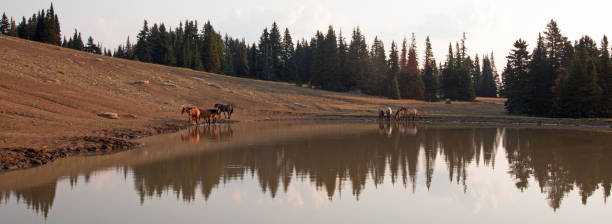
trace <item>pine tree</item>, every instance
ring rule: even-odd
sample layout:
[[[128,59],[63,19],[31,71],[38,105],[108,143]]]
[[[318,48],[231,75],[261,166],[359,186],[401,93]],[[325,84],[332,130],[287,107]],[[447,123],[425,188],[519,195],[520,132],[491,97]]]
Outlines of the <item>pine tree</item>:
[[[472,79],[474,84],[474,89],[476,96],[483,96],[481,89],[482,75],[480,60],[478,54],[476,54],[475,57],[473,66],[472,71]]]
[[[16,37],[18,36],[16,23],[15,22],[11,16],[10,22],[10,26],[9,33],[10,36]]]
[[[252,45],[252,46],[247,49],[248,64],[249,70],[249,77],[255,78],[256,77],[257,77],[258,72],[257,68],[258,62],[258,51],[256,46],[254,42]]]
[[[270,28],[269,41],[270,53],[272,65],[272,72],[270,80],[278,80],[282,75],[282,69],[283,64],[281,60],[282,51],[281,34],[276,22],[273,22],[271,29]]]
[[[587,36],[583,36],[575,47],[575,53],[570,63],[569,69],[567,73],[562,73],[556,83],[554,90],[557,96],[554,103],[555,115],[565,117],[590,117],[594,116],[598,113],[597,108],[601,95],[601,89],[597,84],[597,77],[598,75],[596,63],[596,59],[591,56],[590,50],[597,50],[597,48],[592,49],[595,44],[593,40]]]
[[[209,20],[204,26],[203,35],[203,43],[201,56],[203,61],[204,68],[207,72],[216,73],[220,72],[222,67],[221,60],[219,53],[219,44],[217,34],[214,29]]]
[[[400,71],[403,72],[407,73],[408,67],[407,69],[408,61],[408,52],[407,39],[404,37],[402,44],[401,52],[399,61],[400,67]]]
[[[424,65],[423,73],[422,77],[424,85],[424,99],[431,101],[437,101],[438,99],[437,95],[438,91],[438,83],[437,78],[435,74],[435,70],[436,64],[432,49],[430,40],[429,35],[426,39],[425,48],[424,61],[423,65]]]
[[[424,94],[424,84],[418,68],[418,61],[416,41],[414,33],[412,35],[412,40],[408,50],[408,54],[406,64],[404,68],[400,73],[398,80],[400,84],[401,96],[403,98],[418,99],[422,99]]]
[[[483,59],[482,78],[480,89],[482,95],[480,96],[485,97],[496,97],[497,95],[497,91],[495,79],[494,77],[492,65],[490,59],[485,55]]]
[[[349,51],[348,46],[344,37],[340,30],[338,37],[338,59],[337,70],[339,81],[340,87],[340,91],[347,91],[353,89],[355,86],[355,80],[352,80],[351,77],[349,65],[349,55],[348,57]]]
[[[280,80],[285,82],[294,81],[297,79],[296,63],[294,58],[295,52],[293,41],[288,28],[286,28],[284,34],[282,41],[281,48],[281,55],[282,69],[280,77]]]
[[[137,42],[134,50],[135,54],[135,55],[138,59],[139,60],[145,62],[150,62],[152,61],[151,50],[151,43],[149,43],[150,37],[150,31],[148,25],[148,23],[145,19],[144,22],[143,27],[137,36]]]
[[[358,90],[367,92],[370,85],[368,77],[370,73],[370,65],[368,47],[365,39],[358,26],[353,30],[350,44],[349,42],[347,65],[349,69],[350,79],[355,81],[355,86]]]
[[[412,39],[408,52],[408,58],[406,66],[406,72],[411,75],[417,75],[420,73],[418,67],[417,47],[416,38],[414,33],[412,33]]]
[[[389,82],[386,78],[387,69],[386,56],[383,42],[378,39],[376,36],[371,47],[370,54],[370,58],[371,70],[368,74],[368,88],[366,89],[366,93],[373,95],[389,96],[388,92],[389,86]]]
[[[91,53],[97,54],[101,54],[102,52],[99,46],[94,43],[94,41],[93,37],[90,36],[88,39],[87,44],[84,48],[84,51]]]
[[[392,42],[390,51],[389,56],[387,72],[388,73],[386,79],[389,80],[388,83],[390,88],[387,97],[394,99],[401,99],[401,95],[400,88],[398,80],[400,71],[398,51],[395,42]]]
[[[528,80],[529,64],[530,56],[527,47],[526,41],[519,39],[514,43],[514,47],[507,57],[507,64],[503,73],[503,79],[504,95],[507,99],[505,106],[509,113],[515,114],[519,114],[528,112],[527,107],[527,101],[525,97],[529,92]]]
[[[235,75],[234,70],[233,59],[232,50],[233,40],[226,34],[223,42],[224,48],[222,68],[222,73],[228,75]]]
[[[610,59],[610,54],[608,50],[608,41],[605,35],[602,40],[600,51],[599,64],[598,85],[602,88],[602,92],[601,99],[599,105],[599,116],[606,117],[612,117],[612,62]]]
[[[554,95],[552,91],[552,87],[554,82],[553,79],[556,75],[547,57],[547,52],[543,37],[540,35],[533,53],[532,54],[532,59],[529,65],[529,71],[527,83],[531,90],[525,95],[525,100],[528,104],[526,114],[540,116],[546,116],[550,115],[552,108],[552,102],[554,98]]]
[[[0,34],[8,35],[9,34],[10,24],[8,19],[5,13],[3,13],[2,18],[0,21]]]
[[[271,80],[274,76],[274,71],[272,55],[272,49],[270,41],[270,34],[267,28],[265,28],[261,36],[259,41],[257,61],[257,78],[265,80]]]

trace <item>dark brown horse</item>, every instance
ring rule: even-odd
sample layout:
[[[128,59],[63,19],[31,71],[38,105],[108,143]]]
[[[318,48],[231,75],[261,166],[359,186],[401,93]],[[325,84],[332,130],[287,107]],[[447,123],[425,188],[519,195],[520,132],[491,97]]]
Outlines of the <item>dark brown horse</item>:
[[[222,112],[225,115],[226,119],[231,119],[231,114],[232,116],[233,110],[234,108],[232,104],[225,104],[227,105],[221,104],[215,104],[214,107],[219,109],[221,113]]]
[[[211,122],[216,123],[217,121],[217,117],[220,117],[220,110],[217,108],[213,109],[206,109],[202,110],[200,117],[206,120],[206,121],[209,125]]]

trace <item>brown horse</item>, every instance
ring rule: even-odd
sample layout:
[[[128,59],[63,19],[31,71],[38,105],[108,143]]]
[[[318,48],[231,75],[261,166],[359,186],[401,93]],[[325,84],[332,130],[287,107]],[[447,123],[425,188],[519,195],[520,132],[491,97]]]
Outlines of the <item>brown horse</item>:
[[[181,113],[181,114],[188,113],[189,117],[190,117],[190,121],[193,122],[195,121],[196,124],[198,124],[200,119],[200,111],[198,108],[192,107],[183,107]]]
[[[411,118],[411,121],[415,121],[418,117],[418,110],[416,108],[412,108],[408,110],[407,111],[407,116]]]
[[[406,118],[407,114],[407,108],[403,107],[399,108],[395,114],[394,119],[397,121],[401,121],[401,120]]]
[[[206,120],[206,122],[210,124],[211,122],[216,123],[217,121],[217,117],[219,117],[221,112],[219,112],[221,111],[217,108],[213,109],[208,109],[202,110],[200,117]]]

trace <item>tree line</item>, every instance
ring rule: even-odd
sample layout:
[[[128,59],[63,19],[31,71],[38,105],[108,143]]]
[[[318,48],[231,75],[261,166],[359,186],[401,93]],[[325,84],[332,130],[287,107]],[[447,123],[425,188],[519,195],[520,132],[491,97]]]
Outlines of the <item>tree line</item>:
[[[77,50],[85,51],[98,54],[104,54],[108,56],[112,56],[112,52],[107,49],[103,49],[100,43],[96,44],[92,36],[87,39],[87,43],[84,43],[80,33],[75,29],[74,35],[68,39],[61,37],[61,30],[58,16],[54,9],[53,4],[51,4],[48,10],[42,9],[28,18],[24,16],[19,24],[11,17],[10,20],[4,12],[0,21],[0,34],[7,35],[24,39],[56,45]]]
[[[499,79],[493,63],[489,56],[485,56],[481,65],[477,55],[474,60],[466,54],[465,35],[454,50],[450,47],[447,61],[443,64],[436,65],[429,38],[426,39],[425,54],[420,67],[417,49],[416,39],[413,33],[410,43],[405,38],[400,47],[393,41],[389,51],[385,50],[384,42],[377,37],[369,47],[359,27],[354,28],[348,41],[343,34],[330,26],[326,32],[318,31],[309,40],[305,39],[294,41],[288,28],[281,31],[276,23],[263,29],[258,43],[247,44],[245,40],[221,34],[207,21],[199,31],[198,21],[185,20],[175,29],[168,29],[164,23],[151,25],[145,20],[134,44],[129,38],[113,52],[112,56],[172,66],[183,67],[215,73],[266,80],[288,82],[333,91],[354,91],[397,99],[405,98],[435,101],[442,97],[454,100],[474,100],[476,96],[496,97],[498,93]]]
[[[610,117],[612,113],[612,68],[607,37],[602,38],[600,48],[590,36],[584,36],[573,43],[563,36],[556,22],[552,19],[546,27],[544,33],[539,35],[536,46],[531,53],[527,50],[528,44],[522,39],[517,40],[507,58],[507,64],[503,72],[503,95],[507,97],[506,108],[510,113],[537,116],[572,117]]]

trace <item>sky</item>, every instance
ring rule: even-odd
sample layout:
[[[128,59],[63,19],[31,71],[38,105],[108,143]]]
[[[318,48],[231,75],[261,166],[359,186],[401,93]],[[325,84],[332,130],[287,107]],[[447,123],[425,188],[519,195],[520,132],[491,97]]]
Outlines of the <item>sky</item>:
[[[521,38],[527,41],[532,49],[539,33],[544,31],[546,24],[552,19],[556,20],[563,34],[571,40],[576,40],[587,34],[599,43],[603,35],[612,35],[612,1],[606,0],[557,1],[545,0],[524,0],[502,1],[478,0],[430,0],[426,1],[386,0],[371,1],[361,0],[309,0],[271,0],[267,1],[239,0],[212,1],[206,0],[176,0],[172,1],[152,0],[107,0],[103,1],[83,0],[54,0],[53,4],[61,22],[62,35],[70,37],[76,28],[86,37],[91,36],[105,47],[113,49],[124,42],[129,35],[133,41],[145,19],[151,23],[163,23],[171,27],[177,27],[180,21],[198,20],[201,30],[205,21],[210,21],[216,30],[237,38],[244,38],[249,43],[258,41],[263,29],[276,21],[282,29],[289,28],[294,40],[311,37],[319,30],[326,31],[329,25],[333,25],[336,31],[342,31],[348,43],[353,28],[359,26],[370,46],[376,35],[384,41],[386,50],[390,50],[391,42],[401,43],[404,37],[410,38],[412,32],[416,37],[419,55],[423,54],[425,37],[430,36],[435,56],[438,61],[445,61],[449,43],[459,41],[464,31],[467,38],[466,44],[469,55],[494,53],[496,66],[500,73],[505,65],[505,58],[516,40]],[[29,17],[38,10],[49,7],[50,0],[3,1],[1,11],[19,21],[22,16]]]

